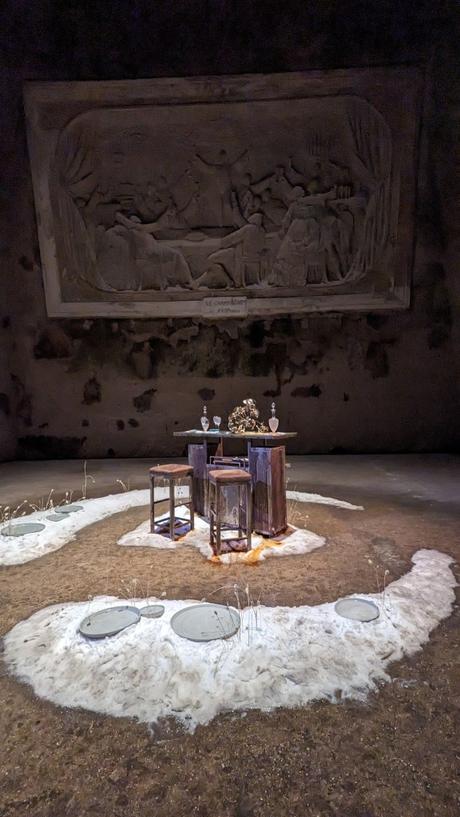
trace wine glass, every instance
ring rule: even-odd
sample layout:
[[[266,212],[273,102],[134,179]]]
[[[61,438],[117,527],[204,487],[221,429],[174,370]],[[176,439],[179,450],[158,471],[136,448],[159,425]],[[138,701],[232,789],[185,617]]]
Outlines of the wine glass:
[[[214,416],[213,417],[213,422],[216,427],[217,431],[219,431],[222,420],[222,419],[220,416],[216,415]]]

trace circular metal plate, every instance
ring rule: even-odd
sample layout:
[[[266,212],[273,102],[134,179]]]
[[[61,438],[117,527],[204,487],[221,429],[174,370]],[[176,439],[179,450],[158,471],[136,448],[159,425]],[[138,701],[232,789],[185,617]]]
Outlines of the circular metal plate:
[[[165,608],[163,605],[158,605],[154,604],[152,605],[148,605],[144,607],[139,609],[140,615],[147,618],[159,618],[164,614]]]
[[[240,626],[240,614],[233,608],[215,604],[197,604],[178,611],[171,619],[171,626],[176,634],[183,638],[199,642],[205,642],[217,639],[224,639],[233,636],[238,630]]]
[[[15,524],[11,523],[1,530],[0,533],[5,536],[13,536],[17,537],[42,531],[45,527],[45,525],[41,523],[25,523]]]
[[[359,598],[349,598],[338,601],[335,605],[335,611],[340,615],[345,618],[357,621],[368,622],[376,619],[380,616],[379,608],[371,601]]]
[[[55,508],[55,512],[59,514],[67,514],[71,513],[76,512],[83,509],[83,506],[79,505],[75,505],[70,504],[66,505],[59,506]]]
[[[140,614],[137,608],[129,606],[118,606],[100,610],[87,616],[82,621],[79,626],[80,633],[86,637],[95,639],[108,637],[115,635],[127,627],[140,621]]]

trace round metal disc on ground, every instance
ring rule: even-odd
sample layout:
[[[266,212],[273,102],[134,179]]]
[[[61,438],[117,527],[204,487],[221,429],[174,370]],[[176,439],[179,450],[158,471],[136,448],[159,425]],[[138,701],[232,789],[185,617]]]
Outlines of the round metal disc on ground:
[[[1,530],[0,533],[5,536],[13,536],[17,537],[30,534],[39,532],[45,529],[45,525],[41,523],[22,523],[18,524],[10,524]]]
[[[349,598],[338,601],[335,605],[335,611],[344,618],[362,622],[368,622],[374,620],[379,617],[380,613],[377,605],[371,601],[359,598]]]
[[[205,642],[217,639],[225,639],[234,635],[240,627],[240,616],[236,609],[217,604],[197,604],[178,611],[171,619],[171,626],[176,634],[189,640],[200,642]]]
[[[127,627],[140,621],[140,614],[137,608],[129,606],[118,606],[100,610],[87,616],[82,621],[79,626],[80,633],[86,637],[95,639],[108,637],[115,635]]]
[[[57,521],[62,521],[66,518],[66,514],[58,513],[52,513],[46,517],[47,520],[52,521],[59,522]]]
[[[164,614],[165,608],[163,605],[152,604],[154,605],[148,605],[142,608],[139,608],[140,616],[148,618],[159,618]]]
[[[67,514],[79,511],[83,509],[83,506],[79,505],[74,505],[68,504],[70,505],[65,505],[59,506],[55,508],[55,512],[59,514]]]

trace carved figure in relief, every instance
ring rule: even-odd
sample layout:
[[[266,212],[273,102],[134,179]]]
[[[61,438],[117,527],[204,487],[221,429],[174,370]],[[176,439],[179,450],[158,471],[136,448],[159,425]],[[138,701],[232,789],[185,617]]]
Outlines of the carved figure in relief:
[[[243,178],[237,189],[232,191],[232,201],[234,205],[235,221],[235,226],[242,226],[249,221],[249,216],[261,212],[264,218],[264,227],[269,230],[278,229],[286,212],[287,205],[282,198],[277,198],[276,192],[291,201],[293,187],[285,174],[284,168],[280,165],[276,169],[273,175],[253,183],[251,173],[244,174]],[[275,193],[269,185],[271,177],[275,180]],[[284,183],[288,180],[288,186]]]
[[[194,288],[194,282],[188,265],[181,252],[171,247],[166,246],[155,239],[152,233],[159,229],[157,224],[144,224],[135,216],[127,218],[120,212],[115,215],[119,224],[99,235],[98,252],[99,274],[99,288],[105,288],[109,290],[126,290],[139,291],[152,289],[161,290],[174,287],[187,288]]]
[[[292,192],[294,187],[286,176],[286,172],[283,165],[277,165],[274,172],[253,185],[252,188],[256,194],[260,194],[269,188],[273,197],[278,200],[283,201],[287,207],[291,200]]]
[[[313,165],[312,172],[306,186],[307,192],[313,195],[327,192],[336,185],[343,172],[338,166],[331,162],[323,159],[317,159]]]
[[[260,201],[260,211],[262,212],[264,219],[264,227],[268,232],[272,231],[276,231],[280,229],[284,218],[286,214],[286,206],[278,199],[273,196],[270,188],[266,188],[261,194]]]
[[[97,273],[95,284],[97,288],[105,291],[138,290],[139,278],[133,261],[129,239],[126,229],[120,225],[116,225],[107,229],[100,225],[96,228],[95,243],[97,265],[96,269]]]
[[[182,215],[184,208],[179,209],[172,198],[171,199],[167,207],[152,224],[152,233],[157,227],[158,230],[165,229],[189,229],[188,223],[183,215]]]
[[[286,176],[291,185],[296,186],[305,184],[305,174],[299,171],[294,167],[293,162],[293,157],[289,156],[287,161]]]
[[[328,207],[328,203],[336,198],[337,192],[335,188],[326,192],[313,195],[306,195],[302,187],[298,186],[292,192],[294,200],[290,206],[282,224],[281,233],[283,237],[282,243],[277,255],[271,280],[279,280],[281,286],[291,286],[296,287],[312,284],[326,284],[330,281],[340,280],[347,272],[342,269],[341,262],[343,246],[346,241],[346,226],[342,224],[339,217]]]
[[[194,160],[203,176],[203,181],[200,187],[200,194],[207,202],[212,203],[213,213],[212,217],[219,227],[233,225],[233,212],[231,195],[232,183],[231,173],[233,168],[248,153],[247,148],[234,159],[230,160],[226,150],[222,149],[219,153],[219,158],[217,162],[206,159],[197,153]]]
[[[158,221],[168,211],[175,208],[179,214],[184,211],[190,202],[197,188],[197,183],[192,174],[191,168],[188,164],[184,171],[169,181],[162,173],[154,181],[150,180],[144,187],[136,186],[134,190],[133,205],[136,211],[144,221]],[[188,228],[188,224],[182,216],[181,226]],[[120,201],[120,197],[116,196],[117,200]]]
[[[180,209],[172,196],[170,196],[165,207],[153,222],[144,222],[143,225],[148,224],[149,230],[152,233],[167,229],[171,230],[189,230],[190,226],[183,215],[184,211],[188,205],[190,200],[183,206]]]
[[[266,234],[262,224],[263,219],[262,214],[257,213],[250,216],[247,224],[234,231],[221,240],[221,249],[213,252],[209,257],[210,262],[222,264],[226,271],[235,269],[235,285],[243,287],[260,284],[267,278],[267,259]]]
[[[321,224],[318,214],[313,206],[302,209],[294,204],[290,210],[289,220],[283,226],[284,236],[277,255],[270,280],[271,284],[286,287],[302,287],[309,283],[324,283],[326,273],[325,256],[321,233]]]
[[[233,223],[235,227],[243,226],[248,220],[250,215],[256,212],[260,203],[260,199],[256,196],[251,188],[252,182],[252,177],[250,173],[245,173],[240,180],[238,180],[231,191],[232,210],[234,218]]]
[[[352,194],[350,186],[346,186],[344,195],[329,204],[336,212],[340,218],[348,223],[349,240],[347,248],[349,258],[357,249],[357,247],[364,223],[366,210],[368,202],[368,195],[364,189],[360,190]]]

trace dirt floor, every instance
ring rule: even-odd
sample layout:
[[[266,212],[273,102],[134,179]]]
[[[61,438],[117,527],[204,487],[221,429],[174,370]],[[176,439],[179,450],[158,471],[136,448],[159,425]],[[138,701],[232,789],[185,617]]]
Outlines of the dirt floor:
[[[0,664],[0,817],[190,817],[437,817],[457,817],[460,813],[460,613],[456,605],[452,615],[433,632],[430,641],[416,657],[391,665],[392,682],[383,686],[363,704],[345,701],[339,704],[318,703],[303,709],[224,714],[190,736],[170,720],[150,728],[127,719],[117,719],[82,710],[63,709],[35,697],[31,689],[9,676]],[[146,518],[146,508],[129,510],[80,531],[75,541],[46,557],[0,571],[0,635],[37,610],[50,605],[107,593],[125,598],[164,594],[167,598],[233,601],[235,583],[266,605],[319,604],[352,592],[374,592],[382,589],[385,570],[387,584],[409,570],[411,554],[424,546],[460,557],[460,521],[453,511],[420,503],[379,502],[367,500],[365,512],[344,510],[322,505],[304,505],[291,511],[291,520],[327,537],[326,546],[308,555],[269,559],[256,566],[214,566],[192,548],[170,551],[118,547],[115,541]]]

